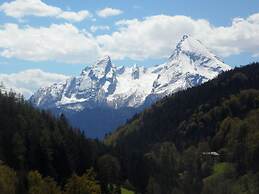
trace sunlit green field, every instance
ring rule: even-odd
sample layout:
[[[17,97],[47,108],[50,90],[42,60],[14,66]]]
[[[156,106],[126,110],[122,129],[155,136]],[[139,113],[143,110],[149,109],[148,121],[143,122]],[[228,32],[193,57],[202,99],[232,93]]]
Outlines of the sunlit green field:
[[[133,194],[135,193],[131,191],[124,188],[121,188],[122,194]]]

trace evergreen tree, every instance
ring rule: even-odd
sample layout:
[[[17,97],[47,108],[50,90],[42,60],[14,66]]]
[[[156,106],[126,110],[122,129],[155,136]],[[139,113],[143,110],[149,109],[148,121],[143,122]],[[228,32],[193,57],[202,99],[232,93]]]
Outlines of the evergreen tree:
[[[96,176],[92,169],[91,169],[81,176],[81,177],[76,175],[72,175],[72,177],[70,178],[65,186],[65,194],[101,194],[101,189],[97,182],[96,181]]]
[[[5,165],[1,164],[0,165],[0,193],[3,194],[15,194],[16,192],[16,188],[17,180],[16,173],[12,169]]]

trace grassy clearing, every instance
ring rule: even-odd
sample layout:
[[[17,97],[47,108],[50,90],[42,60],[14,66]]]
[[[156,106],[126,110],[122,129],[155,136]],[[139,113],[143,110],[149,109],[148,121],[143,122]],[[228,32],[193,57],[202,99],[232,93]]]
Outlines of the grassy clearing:
[[[121,193],[124,194],[134,194],[134,192],[126,189],[125,188],[121,188]]]
[[[224,163],[221,163],[215,164],[213,168],[214,174],[221,174],[230,172],[234,171],[234,168],[232,164],[230,163],[222,162]]]

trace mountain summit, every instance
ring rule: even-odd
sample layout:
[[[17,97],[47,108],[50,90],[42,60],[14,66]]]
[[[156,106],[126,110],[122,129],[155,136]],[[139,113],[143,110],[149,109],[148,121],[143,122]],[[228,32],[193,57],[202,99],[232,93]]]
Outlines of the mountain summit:
[[[157,94],[167,95],[173,92],[200,84],[211,79],[215,77],[222,72],[230,69],[230,66],[225,64],[217,57],[206,48],[200,41],[196,40],[190,36],[184,35],[180,41],[177,45],[173,53],[169,58],[167,62],[163,66],[162,64],[163,68],[155,82],[154,93]]]
[[[48,87],[40,89],[29,99],[34,105],[44,109],[50,109],[57,113],[64,112],[69,113],[68,115],[82,114],[87,115],[86,112],[107,109],[111,111],[122,111],[126,114],[118,114],[119,117],[123,117],[122,121],[117,123],[120,124],[135,113],[144,107],[165,96],[181,90],[201,84],[213,78],[222,72],[231,69],[230,66],[226,65],[213,54],[200,42],[185,34],[176,47],[173,53],[164,64],[148,67],[143,67],[135,65],[131,67],[117,66],[113,65],[110,56],[105,56],[92,66],[88,66],[83,70],[79,76],[70,78],[64,82],[54,84]],[[101,119],[107,119],[112,123],[111,119],[107,118],[111,114],[106,114],[105,118]],[[97,127],[93,126],[93,129],[97,128],[102,131],[102,127]],[[132,113],[128,114],[130,108]],[[99,116],[102,117],[100,112]]]

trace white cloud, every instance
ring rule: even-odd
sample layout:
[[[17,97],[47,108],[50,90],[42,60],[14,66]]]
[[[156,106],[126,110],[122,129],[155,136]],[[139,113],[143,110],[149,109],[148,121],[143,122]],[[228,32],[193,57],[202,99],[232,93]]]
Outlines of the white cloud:
[[[45,87],[50,85],[64,80],[68,78],[67,76],[61,74],[49,73],[43,71],[39,69],[31,69],[23,71],[17,73],[7,74],[0,74],[0,82],[3,82],[6,88],[12,89],[16,92],[23,94],[26,98],[28,98],[37,90],[41,87]]]
[[[123,12],[122,10],[108,7],[105,8],[101,10],[97,11],[97,15],[100,17],[104,18],[112,16],[116,16],[122,14]]]
[[[248,17],[248,19],[246,19],[250,22],[259,24],[257,23],[259,23],[259,13],[255,13],[257,14],[254,14]]]
[[[7,24],[0,26],[0,56],[8,58],[12,57],[25,60],[38,61],[42,61],[51,60],[68,63],[91,63],[101,56],[108,54],[114,59],[124,59],[126,58],[143,60],[149,58],[162,58],[170,56],[176,44],[183,34],[189,34],[201,41],[220,56],[227,56],[247,52],[255,56],[259,56],[259,12],[246,18],[234,18],[231,25],[227,26],[214,26],[206,20],[202,19],[196,20],[186,16],[174,16],[160,15],[149,17],[142,19],[122,20],[116,23],[118,30],[110,34],[102,35],[95,37],[86,31],[79,29],[71,24],[53,24],[47,27],[36,27],[26,26],[22,27],[16,24]],[[63,81],[67,76],[59,74],[48,73],[37,69],[33,69],[11,74],[0,74],[0,79],[8,88],[12,88],[28,97],[40,87],[47,86],[55,82]],[[108,26],[92,26],[90,31],[103,30],[109,30]],[[69,19],[69,13],[66,17]]]
[[[110,30],[110,27],[106,25],[100,25],[98,26],[94,25],[90,27],[91,32],[95,32],[99,30]]]
[[[98,42],[102,47],[103,53],[113,56],[113,58],[122,59],[128,57],[132,59],[162,58],[170,56],[176,44],[183,34],[190,34],[195,38],[202,41],[206,46],[221,56],[227,56],[244,52],[249,52],[254,55],[259,55],[259,14],[254,14],[246,19],[242,18],[234,18],[231,26],[221,26],[217,27],[210,24],[207,20],[201,19],[196,20],[186,16],[176,16],[158,15],[145,18],[142,20],[135,19],[129,20],[124,20],[117,22],[118,30],[112,33],[111,35],[107,34],[96,37]]]
[[[47,27],[36,27],[26,26],[22,27],[15,24],[6,24],[0,27],[0,56],[10,58],[12,57],[20,59],[35,61],[42,61],[51,60],[68,63],[92,63],[98,58],[103,55],[109,55],[114,59],[123,59],[128,58],[136,60],[140,60],[156,58],[157,59],[166,58],[171,55],[176,44],[183,34],[188,34],[201,41],[209,48],[221,57],[238,54],[244,52],[249,53],[254,56],[259,56],[259,13],[245,18],[237,18],[233,19],[232,24],[227,26],[213,26],[208,20],[200,19],[196,20],[186,16],[177,16],[159,15],[148,17],[143,19],[121,20],[116,23],[117,30],[110,34],[108,33],[101,35],[95,36],[83,29],[79,29],[75,26],[71,24],[54,24]],[[91,31],[102,30],[106,30],[107,27],[92,26]]]
[[[15,1],[7,2],[3,3],[0,7],[0,11],[2,11],[8,16],[10,16],[16,18],[21,19],[26,16],[31,16],[46,17],[48,17],[46,16],[66,19],[75,22],[79,22],[85,19],[86,18],[91,16],[91,15],[87,10],[83,10],[78,12],[66,11],[64,11],[58,7],[52,6],[47,4],[40,0],[13,0]]]
[[[8,58],[15,58],[33,61],[42,61],[51,60],[68,63],[90,63],[94,61],[98,58],[100,53],[98,45],[93,37],[89,34],[83,30],[80,30],[71,24],[63,24],[59,25],[53,24],[48,27],[44,27],[36,28],[28,26],[22,28],[15,24],[6,24],[0,28],[0,56]]]
[[[84,11],[75,12],[67,11],[62,12],[61,14],[56,17],[61,18],[74,22],[79,22],[83,20],[84,20],[84,19],[92,16],[90,12],[86,10],[82,10]]]

